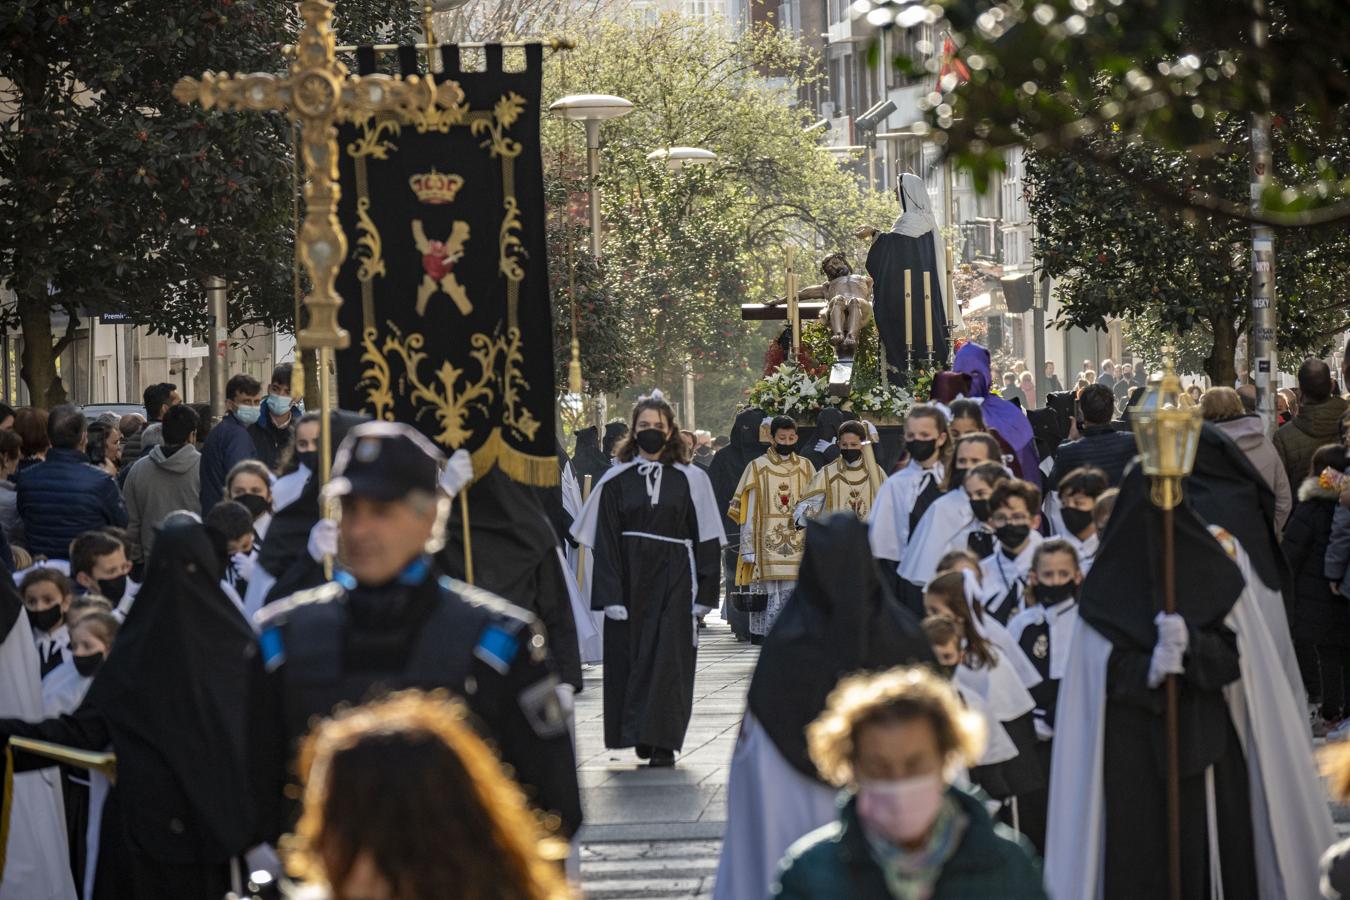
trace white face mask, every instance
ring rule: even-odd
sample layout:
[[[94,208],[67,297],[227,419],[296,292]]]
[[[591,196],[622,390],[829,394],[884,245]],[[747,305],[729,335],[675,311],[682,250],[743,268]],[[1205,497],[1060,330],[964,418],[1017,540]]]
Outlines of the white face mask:
[[[933,774],[892,781],[869,781],[860,783],[857,794],[858,798],[857,808],[859,816],[866,828],[893,844],[899,845],[916,841],[928,832],[940,811],[945,788],[941,775]]]
[[[260,407],[257,405],[246,405],[240,404],[235,407],[234,414],[237,420],[246,426],[254,424],[259,420],[260,414]]]

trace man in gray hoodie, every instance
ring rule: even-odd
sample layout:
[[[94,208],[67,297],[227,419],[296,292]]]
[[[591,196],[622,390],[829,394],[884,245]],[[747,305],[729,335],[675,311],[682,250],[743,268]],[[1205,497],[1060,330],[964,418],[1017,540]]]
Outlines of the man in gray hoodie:
[[[196,510],[199,504],[201,456],[194,443],[198,421],[196,413],[187,405],[170,406],[165,412],[162,421],[163,442],[155,446],[131,466],[123,490],[123,496],[129,515],[128,531],[132,561],[142,561],[148,558],[156,537],[156,529],[169,514],[177,510]]]

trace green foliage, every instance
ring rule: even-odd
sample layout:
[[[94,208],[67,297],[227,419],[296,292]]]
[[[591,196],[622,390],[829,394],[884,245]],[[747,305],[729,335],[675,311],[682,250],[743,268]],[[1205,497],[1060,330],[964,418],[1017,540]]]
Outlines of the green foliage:
[[[293,40],[297,25],[293,5],[282,0],[207,0],[198,4],[151,0],[0,0],[0,100],[13,114],[0,139],[0,279],[15,290],[29,343],[46,337],[40,322],[49,307],[128,311],[152,328],[182,337],[200,334],[207,325],[203,278],[223,274],[230,282],[231,325],[253,322],[289,324],[293,307],[290,126],[281,115],[208,112],[176,102],[169,92],[180,77],[209,70],[284,72],[282,45]],[[417,17],[411,4],[389,3],[343,6],[354,36],[401,35]],[[41,403],[45,380],[55,376],[50,362],[31,355],[25,351],[26,377]]]
[[[1083,161],[1096,160],[1127,179],[1144,177],[1115,152],[1126,145],[1102,145],[1099,135],[1115,132],[1151,147],[1206,156],[1232,154],[1240,144],[1215,137],[1227,121],[1247,122],[1253,112],[1299,110],[1310,126],[1306,133],[1289,139],[1289,153],[1310,163],[1317,161],[1324,136],[1346,134],[1344,111],[1350,103],[1350,4],[1337,0],[1267,0],[1265,19],[1258,19],[1260,4],[1227,0],[1035,0],[945,0],[944,11],[972,78],[958,87],[954,76],[940,87],[951,92],[934,104],[928,117],[962,165],[971,169],[981,185],[1003,165],[1002,148],[1017,144],[1063,152]],[[1290,215],[1321,209],[1310,220],[1350,217],[1350,172],[1311,165],[1297,171],[1281,171],[1263,203],[1277,225],[1309,220]],[[1204,189],[1178,193],[1166,178],[1148,182],[1156,198],[1171,205],[1246,216],[1247,199]],[[1266,47],[1255,47],[1250,37],[1257,24],[1270,27]],[[940,61],[930,60],[930,71],[936,72]]]
[[[615,93],[634,102],[632,114],[605,124],[601,186],[606,226],[604,267],[611,301],[621,309],[623,343],[634,354],[632,378],[645,387],[660,386],[676,397],[688,361],[714,401],[697,403],[699,424],[730,423],[737,392],[722,384],[756,371],[763,340],[779,323],[750,328],[740,319],[739,305],[782,293],[783,249],[790,242],[802,248],[803,285],[818,277],[813,262],[831,250],[856,248],[850,233],[861,224],[880,222],[893,213],[885,196],[861,191],[858,179],[817,146],[817,137],[802,133],[809,115],[791,103],[813,69],[801,46],[773,29],[751,29],[733,40],[718,28],[668,16],[652,24],[598,23],[580,37],[578,50],[551,64],[546,80],[546,99],[579,92]],[[545,121],[546,168],[555,169],[560,155],[572,172],[584,170],[584,138],[579,127]],[[650,151],[675,146],[698,146],[717,152],[717,163],[673,173],[646,160]]]
[[[1221,215],[1161,207],[1143,201],[1136,186],[1139,179],[1165,181],[1178,195],[1201,188],[1238,201],[1247,190],[1246,125],[1220,118],[1210,134],[1212,140],[1238,149],[1208,158],[1164,150],[1113,134],[1093,139],[1094,152],[1115,161],[1108,167],[1052,151],[1027,152],[1026,163],[1031,212],[1037,228],[1036,250],[1045,274],[1058,278],[1061,323],[1086,328],[1102,327],[1109,316],[1127,318],[1146,346],[1176,332],[1187,337],[1190,348],[1216,383],[1230,383],[1235,376],[1234,353],[1237,336],[1245,332],[1249,318],[1249,227]],[[1343,288],[1350,271],[1350,236],[1344,227],[1281,230],[1276,241],[1280,354],[1287,359],[1324,351],[1330,338],[1350,325]],[[1276,168],[1287,178],[1298,178],[1309,170],[1293,150],[1307,136],[1300,119],[1275,131]],[[1318,156],[1344,166],[1350,141],[1325,141]],[[1200,353],[1202,335],[1209,335],[1208,347]]]

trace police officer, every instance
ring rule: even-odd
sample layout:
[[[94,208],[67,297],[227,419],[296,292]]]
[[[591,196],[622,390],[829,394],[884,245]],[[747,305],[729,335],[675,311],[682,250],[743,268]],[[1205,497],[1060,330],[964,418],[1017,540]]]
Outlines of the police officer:
[[[557,690],[558,680],[542,634],[531,614],[495,596],[438,573],[432,555],[439,546],[449,500],[437,491],[439,451],[417,431],[398,423],[372,422],[355,427],[341,444],[325,497],[341,499],[338,565],[332,581],[265,607],[256,617],[262,666],[255,691],[250,751],[260,795],[262,837],[273,842],[290,827],[296,792],[287,788],[295,754],[314,717],[326,716],[339,704],[356,704],[398,689],[446,689],[465,701],[476,728],[490,742],[549,827],[570,838],[580,824],[581,812],[573,746]]]

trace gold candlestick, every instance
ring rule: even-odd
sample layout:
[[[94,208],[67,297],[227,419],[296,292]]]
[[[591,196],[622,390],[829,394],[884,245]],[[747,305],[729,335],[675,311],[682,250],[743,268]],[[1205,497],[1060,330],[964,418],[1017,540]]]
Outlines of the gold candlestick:
[[[910,354],[915,343],[913,333],[912,270],[906,269],[904,273],[904,291],[905,337],[906,357],[904,364],[907,370],[911,365]]]

